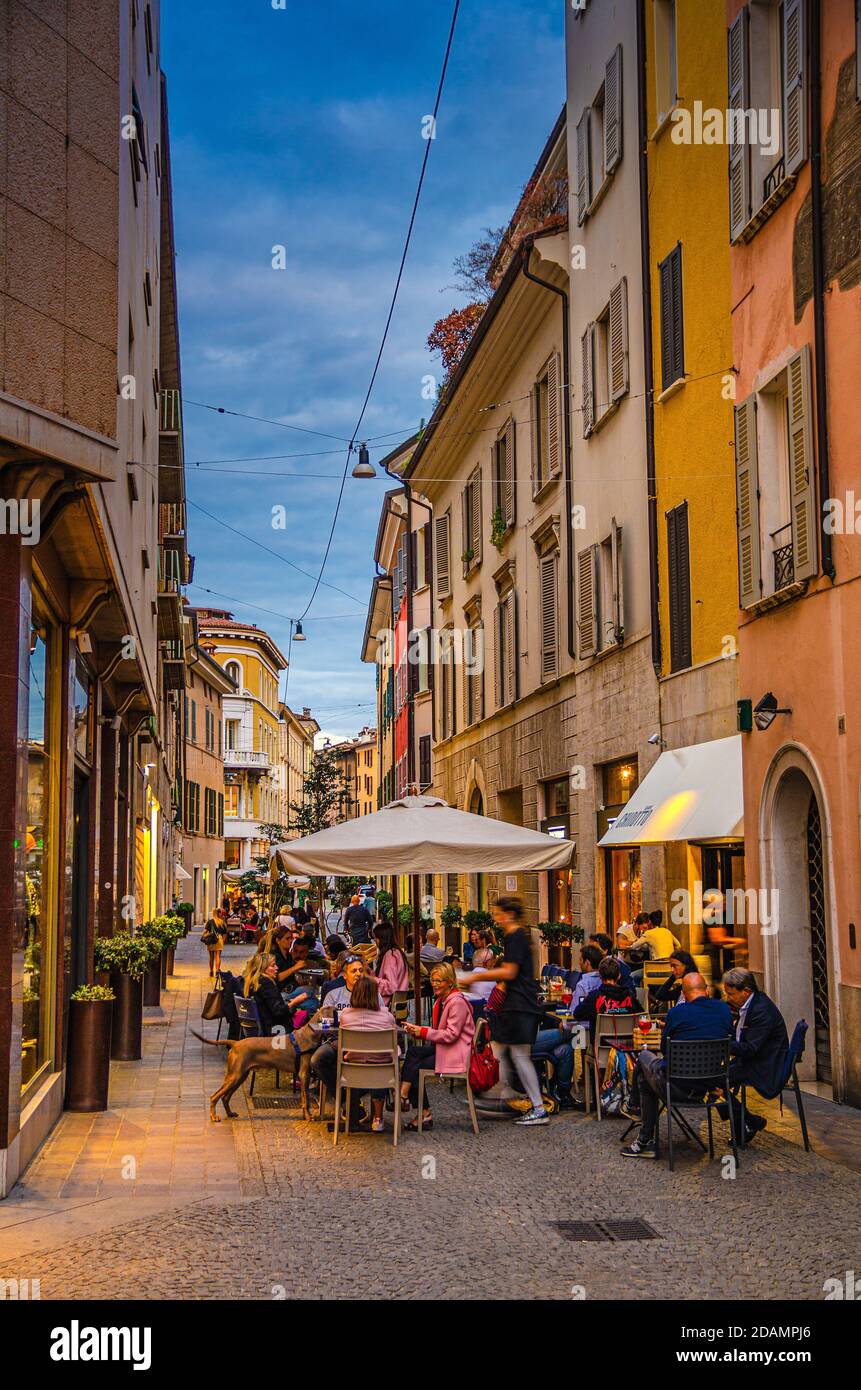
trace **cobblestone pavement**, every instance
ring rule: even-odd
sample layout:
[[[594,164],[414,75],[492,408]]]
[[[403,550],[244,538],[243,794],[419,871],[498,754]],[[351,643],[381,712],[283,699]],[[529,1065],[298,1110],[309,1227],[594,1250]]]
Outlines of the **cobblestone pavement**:
[[[462,1100],[434,1088],[435,1129],[425,1136],[405,1135],[394,1150],[390,1134],[350,1136],[335,1149],[324,1124],[307,1124],[290,1112],[251,1111],[246,1097],[233,1124],[209,1125],[205,1096],[220,1080],[222,1055],[185,1036],[206,985],[196,942],[184,943],[165,1003],[168,1027],[147,1027],[147,1058],[137,1069],[147,1082],[122,1080],[106,1117],[64,1118],[13,1195],[0,1208],[0,1278],[40,1278],[42,1298],[140,1298],[407,1297],[569,1299],[578,1285],[588,1299],[654,1297],[692,1299],[822,1299],[824,1279],[861,1268],[861,1175],[770,1130],[746,1152],[735,1180],[723,1178],[722,1166],[682,1143],[673,1175],[665,1164],[623,1160],[618,1153],[623,1123],[565,1114],[543,1129],[522,1130],[507,1121],[488,1119],[475,1139]],[[554,1229],[554,1221],[644,1219],[659,1238],[615,1243],[569,1242]],[[115,1161],[141,1143],[139,1177],[116,1196]],[[256,1083],[259,1097],[273,1092],[271,1073]],[[796,1121],[788,1114],[778,1126],[789,1135]],[[100,1118],[111,1133],[93,1139]]]

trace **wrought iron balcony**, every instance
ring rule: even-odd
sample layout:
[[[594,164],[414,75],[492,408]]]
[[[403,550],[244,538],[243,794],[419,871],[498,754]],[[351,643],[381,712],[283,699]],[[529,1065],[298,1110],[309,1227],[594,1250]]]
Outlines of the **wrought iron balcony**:
[[[763,183],[763,203],[767,202],[770,197],[776,192],[785,179],[785,161],[782,156],[767,174]]]
[[[792,542],[773,549],[774,577],[774,592],[778,592],[794,583],[794,555]]]

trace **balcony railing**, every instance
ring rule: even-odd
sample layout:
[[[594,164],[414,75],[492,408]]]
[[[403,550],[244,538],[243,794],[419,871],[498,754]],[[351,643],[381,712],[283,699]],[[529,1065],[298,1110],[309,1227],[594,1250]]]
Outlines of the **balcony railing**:
[[[169,503],[161,502],[159,508],[159,526],[160,542],[168,538],[177,539],[184,538],[186,533],[186,511],[184,503]]]
[[[270,757],[265,751],[226,748],[224,752],[224,763],[226,767],[232,767],[263,771],[270,767]]]
[[[176,389],[162,389],[160,393],[160,433],[177,434],[181,433],[181,407],[180,392]]]
[[[780,186],[783,182],[785,177],[785,162],[782,156],[767,174],[763,183],[763,203],[767,202],[770,197]]]
[[[794,557],[793,546],[791,542],[774,549],[773,553],[774,575],[774,589],[775,593],[793,584],[794,580]]]

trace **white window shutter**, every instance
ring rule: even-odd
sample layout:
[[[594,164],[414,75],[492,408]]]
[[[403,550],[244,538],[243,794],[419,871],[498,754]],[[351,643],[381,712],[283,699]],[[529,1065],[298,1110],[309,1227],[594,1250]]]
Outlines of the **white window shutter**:
[[[592,432],[595,420],[594,407],[594,324],[590,323],[583,335],[581,340],[582,358],[582,397],[583,431],[584,437],[588,437]]]
[[[596,654],[598,650],[598,606],[597,583],[597,547],[593,545],[582,549],[578,554],[577,560],[578,582],[578,647],[580,659],[585,659]]]
[[[590,157],[590,109],[585,107],[576,128],[578,226],[583,223],[591,197]]]
[[[806,345],[790,361],[787,368],[788,387],[790,504],[791,510],[794,577],[799,580],[816,575],[818,566],[816,487],[813,460],[811,389],[811,349]]]
[[[558,558],[555,553],[540,558],[540,612],[541,634],[541,682],[557,679],[558,674],[558,628],[557,583]]]
[[[604,121],[604,169],[606,174],[611,174],[621,161],[623,141],[622,110],[622,46],[618,45],[606,66],[605,76]]]
[[[807,159],[808,138],[807,127],[807,64],[806,60],[807,32],[805,6],[804,0],[785,0],[783,11],[783,87],[785,128],[784,135],[784,149],[785,171],[787,176],[795,174]]]
[[[436,595],[437,599],[446,598],[451,594],[450,554],[450,516],[448,512],[444,515],[436,518],[434,524],[434,550]]]
[[[616,404],[629,390],[628,371],[628,329],[627,282],[624,276],[612,290],[610,297],[608,334],[609,340],[610,399]]]
[[[739,561],[739,601],[742,608],[748,607],[760,600],[762,589],[759,520],[759,489],[755,397],[751,396],[735,407],[735,435],[738,545]]]
[[[745,7],[730,27],[728,37],[728,108],[731,113],[743,112],[749,105],[749,45],[748,12]],[[735,241],[750,219],[750,167],[749,148],[744,138],[744,126],[740,129],[732,127],[733,132],[743,136],[737,143],[730,143],[729,168],[730,240]]]
[[[623,571],[622,528],[613,517],[611,523],[611,545],[613,593],[612,597],[614,632],[615,641],[620,645],[624,639],[624,592]]]
[[[554,353],[548,365],[547,378],[547,423],[548,455],[548,476],[552,478],[557,477],[562,471],[563,432],[560,405],[562,395],[560,379],[561,375],[559,353]]]

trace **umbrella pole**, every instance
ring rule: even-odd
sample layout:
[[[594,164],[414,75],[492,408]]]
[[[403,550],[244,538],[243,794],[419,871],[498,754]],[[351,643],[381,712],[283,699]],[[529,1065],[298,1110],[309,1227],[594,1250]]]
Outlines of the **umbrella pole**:
[[[410,877],[410,884],[412,903],[414,971],[414,990],[415,1018],[416,1024],[420,1026],[422,1022],[421,965],[421,932],[419,877],[413,873]]]

